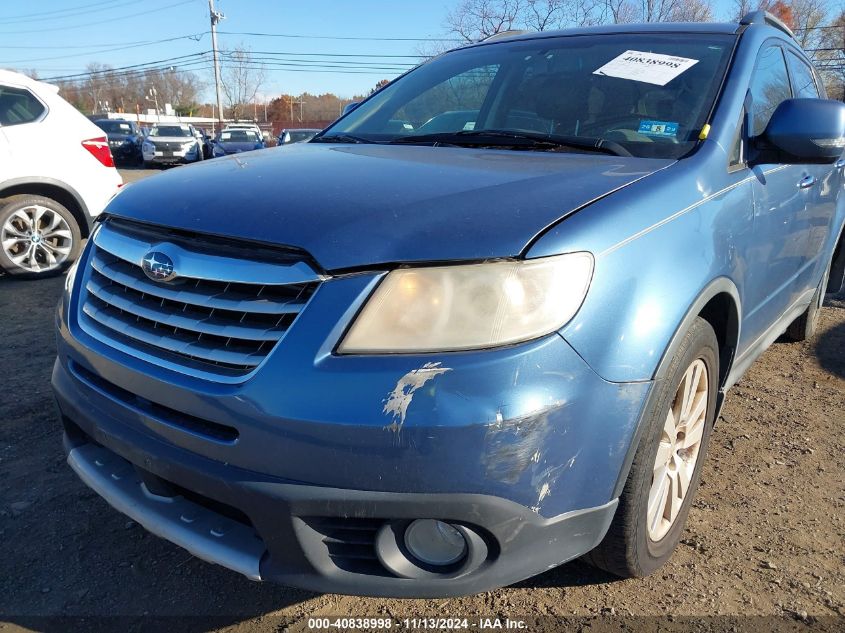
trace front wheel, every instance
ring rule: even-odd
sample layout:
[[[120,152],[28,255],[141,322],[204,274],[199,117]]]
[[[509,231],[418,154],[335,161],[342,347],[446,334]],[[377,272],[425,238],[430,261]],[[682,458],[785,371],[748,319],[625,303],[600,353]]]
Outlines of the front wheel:
[[[624,577],[636,577],[648,575],[660,567],[669,559],[680,540],[691,504],[697,488],[714,420],[719,371],[718,341],[710,324],[698,317],[685,336],[671,363],[665,379],[654,386],[659,391],[652,407],[643,421],[645,425],[614,519],[603,541],[585,557],[588,562],[609,572]]]
[[[75,218],[64,206],[51,199],[35,196],[22,196],[11,200],[0,209],[0,265],[8,274],[41,277],[60,272],[78,256],[81,245],[81,233]]]

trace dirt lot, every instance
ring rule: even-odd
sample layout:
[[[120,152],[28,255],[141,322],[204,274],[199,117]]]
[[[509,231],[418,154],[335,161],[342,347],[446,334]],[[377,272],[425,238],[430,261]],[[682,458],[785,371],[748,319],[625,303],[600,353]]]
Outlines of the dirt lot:
[[[647,579],[618,581],[577,561],[517,585],[468,598],[444,600],[391,600],[322,595],[266,584],[254,584],[227,570],[197,560],[184,551],[150,535],[88,490],[65,464],[48,381],[54,356],[53,311],[63,286],[62,277],[32,283],[0,278],[0,357],[5,383],[0,393],[0,630],[139,630],[157,622],[155,630],[241,631],[305,629],[308,617],[330,615],[414,617],[429,616],[506,617],[585,616],[576,627],[599,631],[608,620],[623,623],[629,616],[663,616],[660,621],[693,623],[682,616],[745,615],[776,616],[798,630],[845,630],[845,304],[845,295],[829,297],[821,316],[821,333],[812,344],[776,343],[731,392],[713,442],[683,543],[667,567]],[[714,628],[771,629],[771,621],[741,617],[736,620],[709,619]],[[657,620],[627,620],[637,630]],[[102,620],[106,615],[131,617],[126,621]],[[52,620],[59,615],[88,619]]]

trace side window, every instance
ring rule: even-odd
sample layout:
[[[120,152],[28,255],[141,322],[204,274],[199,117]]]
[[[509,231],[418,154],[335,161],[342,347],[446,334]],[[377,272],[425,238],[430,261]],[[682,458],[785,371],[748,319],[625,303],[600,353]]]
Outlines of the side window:
[[[760,53],[754,73],[751,80],[750,91],[752,99],[751,108],[751,136],[758,136],[764,131],[774,111],[781,102],[792,97],[788,75],[785,62],[781,48],[776,46],[769,46]]]
[[[45,106],[27,90],[0,85],[0,125],[7,126],[29,123],[38,119],[45,112]]]
[[[792,75],[792,84],[795,97],[804,98],[819,98],[819,93],[812,70],[807,64],[796,55],[790,52],[787,55],[790,71]]]
[[[729,160],[729,167],[734,168],[741,167],[745,162],[744,139],[744,122],[746,118],[746,113],[744,108],[737,124],[735,136]]]

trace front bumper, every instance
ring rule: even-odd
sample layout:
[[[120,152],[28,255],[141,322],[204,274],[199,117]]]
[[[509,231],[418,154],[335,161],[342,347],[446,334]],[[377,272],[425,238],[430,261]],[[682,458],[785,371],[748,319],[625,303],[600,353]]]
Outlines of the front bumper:
[[[325,280],[277,347],[254,372],[231,384],[205,379],[126,352],[86,333],[78,324],[76,296],[60,305],[58,351],[52,382],[68,435],[71,462],[86,482],[117,507],[154,531],[198,554],[251,576],[320,591],[403,596],[443,596],[476,592],[525,578],[589,551],[600,540],[609,524],[650,383],[608,383],[597,376],[558,334],[504,349],[429,356],[340,357],[330,351],[380,276],[370,273]],[[464,526],[478,536],[485,556],[472,569],[425,577],[405,577],[380,556],[374,538],[417,518],[441,519]],[[219,516],[235,516],[259,537],[261,553],[237,544],[226,551],[211,545],[222,541],[185,531],[181,516],[159,512],[164,501],[145,495],[135,479],[125,487],[114,487],[111,474],[90,465],[98,460],[110,464],[113,453],[117,471],[134,472],[167,490],[171,509],[188,502],[208,511],[209,525]],[[431,377],[408,391],[418,373],[431,370]],[[370,540],[360,544],[342,535],[365,533]],[[84,284],[84,272],[73,283]]]
[[[158,446],[155,455],[123,438],[97,434],[111,449],[84,439],[73,428],[64,436],[70,464],[84,482],[114,506],[150,531],[182,547],[202,559],[228,567],[254,580],[267,580],[314,591],[364,595],[407,597],[439,597],[470,594],[515,582],[570,560],[593,548],[604,535],[615,511],[616,500],[598,508],[573,512],[548,521],[525,508],[499,498],[468,494],[441,495],[384,493],[306,486],[271,480],[252,473],[172,455]],[[432,513],[455,524],[468,526],[483,537],[488,552],[482,563],[468,572],[410,578],[396,576],[382,565],[377,536],[381,527],[412,519],[430,517]],[[185,488],[214,495],[214,500],[241,511],[249,520],[229,518],[198,496],[165,496],[151,493],[142,480],[154,475],[176,479]],[[124,452],[134,463],[118,455]]]
[[[142,157],[145,163],[160,164],[168,164],[189,163],[196,162],[199,158],[196,150],[181,151],[183,150],[171,151],[154,150],[156,151],[142,151]]]

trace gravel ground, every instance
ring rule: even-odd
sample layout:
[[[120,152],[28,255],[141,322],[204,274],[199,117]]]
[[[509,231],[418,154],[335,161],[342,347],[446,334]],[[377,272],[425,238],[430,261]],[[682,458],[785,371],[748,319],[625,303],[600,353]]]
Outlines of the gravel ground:
[[[25,282],[0,277],[0,361],[6,372],[0,407],[0,631],[46,630],[177,630],[210,631],[306,630],[307,618],[316,616],[471,617],[532,617],[551,631],[561,622],[543,616],[575,616],[572,630],[638,630],[659,622],[665,631],[701,627],[702,620],[684,620],[684,616],[709,616],[710,630],[753,630],[789,626],[784,630],[845,631],[845,430],[845,295],[829,297],[821,316],[820,333],[812,343],[775,343],[731,392],[712,441],[699,492],[681,545],[667,566],[649,578],[620,581],[576,561],[516,585],[471,597],[442,600],[396,600],[323,595],[267,584],[254,584],[229,571],[194,558],[184,551],[149,534],[110,507],[77,479],[65,464],[48,381],[54,356],[53,316],[64,278]],[[141,170],[132,170],[126,179],[147,175]],[[98,616],[125,616],[126,621],[106,620]],[[756,620],[748,616],[775,616],[775,620]],[[88,619],[54,620],[53,615]],[[609,621],[622,628],[603,629]]]

